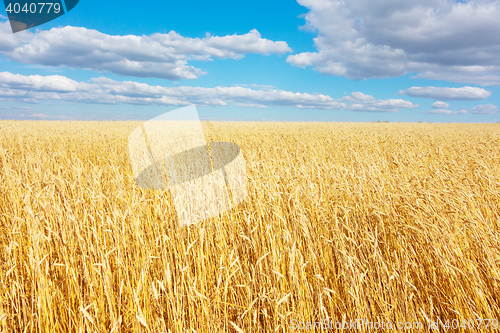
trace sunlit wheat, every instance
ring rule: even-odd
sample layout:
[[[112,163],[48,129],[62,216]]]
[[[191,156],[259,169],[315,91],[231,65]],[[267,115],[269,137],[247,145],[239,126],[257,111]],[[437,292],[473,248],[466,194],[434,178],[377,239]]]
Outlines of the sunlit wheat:
[[[304,321],[366,319],[386,322],[485,319],[500,319],[500,124],[279,123],[204,122],[206,141],[238,143],[246,161],[249,195],[243,203],[218,217],[179,229],[169,190],[146,190],[135,186],[128,156],[127,137],[141,122],[30,122],[0,121],[0,330],[8,332],[289,332],[291,320]]]

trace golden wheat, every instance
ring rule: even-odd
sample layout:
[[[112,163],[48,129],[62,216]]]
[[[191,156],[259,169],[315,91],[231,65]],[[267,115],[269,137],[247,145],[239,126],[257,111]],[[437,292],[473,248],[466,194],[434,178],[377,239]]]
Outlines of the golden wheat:
[[[500,319],[500,124],[255,123],[204,122],[206,140],[236,142],[245,156],[250,195],[242,204],[220,216],[189,227],[179,228],[169,191],[146,190],[135,186],[128,156],[127,137],[139,122],[30,122],[0,121],[0,330],[8,332],[294,332],[293,322],[345,321],[361,319],[377,322],[423,322],[425,331],[432,320]],[[460,327],[456,331],[494,331],[484,326],[472,329]]]

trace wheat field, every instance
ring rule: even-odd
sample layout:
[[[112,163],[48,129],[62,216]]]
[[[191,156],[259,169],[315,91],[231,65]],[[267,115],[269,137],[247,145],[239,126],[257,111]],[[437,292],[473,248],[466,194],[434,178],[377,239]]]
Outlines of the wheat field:
[[[129,162],[127,137],[141,122],[82,122],[0,121],[0,331],[5,332],[280,332],[304,331],[306,323],[364,320],[372,322],[423,322],[423,328],[394,328],[390,331],[474,332],[495,331],[493,324],[500,316],[500,124],[202,122],[207,141],[234,142],[240,146],[245,160],[250,194],[243,203],[222,215],[184,228],[178,227],[169,190],[155,191],[136,187]],[[478,326],[449,328],[445,320],[472,321]],[[376,331],[367,325],[345,331]],[[319,325],[309,331],[336,331]],[[428,323],[438,321],[438,329],[430,331]]]

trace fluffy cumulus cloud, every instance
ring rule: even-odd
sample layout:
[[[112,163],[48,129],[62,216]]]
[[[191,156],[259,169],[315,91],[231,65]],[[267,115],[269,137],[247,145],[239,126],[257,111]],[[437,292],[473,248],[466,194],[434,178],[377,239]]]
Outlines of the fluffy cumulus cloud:
[[[0,72],[0,87],[5,88],[24,90],[29,90],[47,92],[65,92],[88,91],[92,89],[92,84],[84,83],[75,81],[63,76],[56,75],[50,76],[31,75],[27,76],[17,74],[13,74],[9,72]]]
[[[449,107],[449,104],[441,101],[438,101],[432,104],[432,108],[437,109],[445,109]]]
[[[497,59],[500,49],[500,2],[491,0],[454,1],[448,0],[383,0],[379,1],[363,0],[298,0],[299,4],[308,8],[305,18],[306,22],[305,29],[318,32],[314,42],[317,52],[306,52],[290,55],[287,60],[290,64],[300,67],[312,66],[322,74],[342,76],[353,79],[376,78],[398,76],[413,72],[418,73],[418,77],[471,83],[482,85],[500,84],[500,64]]]
[[[499,110],[497,106],[491,104],[488,104],[484,105],[479,105],[472,108],[472,113],[479,114],[498,114],[500,110]]]
[[[397,112],[401,108],[413,108],[419,105],[415,105],[408,101],[400,99],[396,99],[380,100],[376,99],[372,96],[364,94],[360,92],[354,92],[349,96],[343,97],[341,101],[351,103],[349,110],[358,111],[376,111]]]
[[[441,87],[436,87],[430,86],[428,87],[412,87],[406,90],[400,90],[399,92],[400,96],[405,94],[414,97],[418,97],[429,98],[439,100],[480,100],[488,98],[493,92],[481,88],[475,87],[469,87],[469,86],[457,88]]]
[[[206,61],[216,58],[223,59],[227,58],[238,59],[249,53],[264,54],[283,54],[291,51],[286,42],[282,41],[273,41],[263,38],[257,30],[253,30],[244,35],[212,36],[208,34],[203,38],[187,38],[173,31],[165,34],[158,33],[147,36],[138,36],[132,35],[118,36],[108,35],[95,30],[70,26],[32,33],[28,30],[13,35],[7,22],[0,22],[0,52],[15,62],[52,66],[62,66],[100,71],[106,71],[120,75],[143,77],[155,77],[173,80],[180,79],[194,79],[204,74],[199,68],[188,65],[190,59]]]
[[[414,108],[418,106],[402,99],[379,100],[372,96],[357,92],[340,99],[334,99],[328,95],[293,92],[281,90],[271,87],[263,87],[256,89],[240,86],[207,88],[184,86],[172,87],[154,86],[143,83],[128,81],[122,82],[103,77],[91,79],[91,83],[78,82],[63,76],[56,75],[44,76],[32,75],[26,76],[3,71],[0,75],[0,100],[19,102],[37,103],[42,100],[57,100],[73,102],[111,104],[174,105],[226,106],[230,103],[247,107],[286,106],[300,108],[344,110],[375,112],[395,112],[403,108]]]

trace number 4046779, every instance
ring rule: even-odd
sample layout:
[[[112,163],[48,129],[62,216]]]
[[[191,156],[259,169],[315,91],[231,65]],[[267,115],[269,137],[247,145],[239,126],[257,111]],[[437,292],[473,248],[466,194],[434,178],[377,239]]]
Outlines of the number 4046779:
[[[9,3],[6,10],[9,14],[13,13],[17,14],[21,12],[34,14],[38,13],[39,14],[45,13],[49,14],[52,9],[52,12],[57,14],[61,11],[61,7],[59,3],[29,3],[31,4],[26,3],[22,6],[18,3]]]

